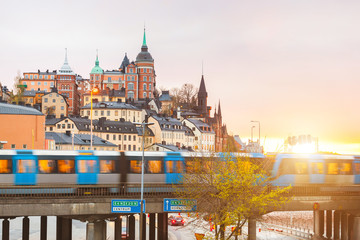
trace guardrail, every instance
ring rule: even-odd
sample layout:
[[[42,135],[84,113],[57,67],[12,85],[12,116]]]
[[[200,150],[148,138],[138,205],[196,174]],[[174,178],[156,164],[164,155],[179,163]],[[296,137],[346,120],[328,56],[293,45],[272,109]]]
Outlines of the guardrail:
[[[0,199],[4,199],[24,197],[31,198],[62,198],[81,197],[94,196],[99,197],[120,196],[124,198],[138,196],[141,191],[141,184],[135,184],[87,185],[56,185],[32,185],[30,186],[0,185]],[[293,187],[288,194],[291,196],[360,196],[360,186],[323,186],[315,186]],[[166,184],[144,184],[144,197],[148,198],[155,197],[161,197],[166,196],[168,197],[174,194],[176,190],[172,185]],[[269,191],[276,187],[270,187]]]
[[[294,227],[278,225],[274,224],[269,224],[267,223],[262,226],[265,227],[266,227],[268,231],[273,231],[281,233],[285,233],[288,235],[290,235],[303,238],[306,239],[312,239],[313,235],[313,233],[311,230],[303,228]]]

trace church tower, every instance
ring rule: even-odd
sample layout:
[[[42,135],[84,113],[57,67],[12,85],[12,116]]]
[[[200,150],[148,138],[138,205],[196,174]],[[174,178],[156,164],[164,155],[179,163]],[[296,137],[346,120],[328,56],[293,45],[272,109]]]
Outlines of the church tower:
[[[90,75],[90,88],[98,87],[99,89],[103,89],[102,82],[103,84],[103,76],[104,72],[102,68],[99,66],[98,53],[96,55],[95,65],[92,69]]]
[[[143,43],[141,47],[141,52],[137,55],[135,63],[137,67],[138,81],[134,85],[134,90],[128,89],[127,87],[127,97],[132,94],[134,94],[134,99],[145,98],[154,98],[153,93],[155,89],[156,83],[156,76],[154,68],[154,60],[151,55],[148,51],[146,40],[146,34],[144,28]],[[130,91],[134,91],[136,88],[136,92],[131,93]]]
[[[198,110],[200,114],[204,117],[208,117],[209,116],[208,112],[207,101],[207,97],[208,95],[206,89],[204,80],[204,76],[202,75],[201,81],[198,94]]]

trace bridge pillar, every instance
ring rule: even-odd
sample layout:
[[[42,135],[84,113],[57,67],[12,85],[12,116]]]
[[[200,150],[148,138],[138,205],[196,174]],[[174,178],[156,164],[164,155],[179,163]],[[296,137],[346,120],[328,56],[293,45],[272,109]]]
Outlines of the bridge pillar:
[[[143,213],[142,222],[143,229],[141,230],[143,230],[142,233],[142,240],[146,240],[146,217],[147,217],[145,213]],[[140,222],[141,218],[140,217],[140,213],[139,216],[139,225],[140,227]]]
[[[23,219],[23,221],[22,228],[23,226],[22,233],[22,239],[25,240],[29,240],[29,229],[30,225],[29,223],[29,219],[26,215]]]
[[[155,240],[155,213],[150,213],[149,222],[149,240]]]
[[[360,239],[360,216],[354,216],[353,227],[352,236],[351,234],[351,239],[355,240],[356,239]]]
[[[11,239],[9,237],[9,232],[10,224],[8,219],[4,219],[2,223],[2,240],[7,240]]]
[[[256,220],[253,218],[249,218],[248,221],[248,240],[256,240]]]
[[[129,240],[135,240],[135,219],[134,215],[130,215],[128,219],[129,219],[129,228],[128,226],[129,232]]]
[[[72,219],[65,218],[63,217],[57,216],[56,229],[56,239],[59,240],[71,240],[72,238]]]
[[[114,223],[115,227],[114,229],[115,233],[114,231],[115,240],[121,240],[122,228],[122,216],[118,216],[115,221],[115,225]]]
[[[334,240],[340,240],[340,226],[341,212],[336,210],[335,212],[334,210],[334,231],[333,236]]]
[[[327,210],[326,213],[326,237],[329,239],[331,239],[332,235],[332,228],[333,230],[332,223],[332,210]]]
[[[347,213],[343,212],[342,211],[341,218],[341,240],[348,240],[348,218]]]
[[[40,218],[41,222],[40,227],[40,240],[47,240],[47,216],[41,216]]]
[[[348,216],[348,239],[351,239],[349,240],[353,239],[351,238],[353,230],[354,219],[354,215],[350,214]]]
[[[89,222],[87,223],[86,228],[86,240],[106,240],[106,221],[104,220],[97,220],[99,221]]]
[[[168,240],[168,213],[158,213],[158,232],[157,237],[158,235],[158,240]]]
[[[322,239],[322,237],[324,233],[324,211],[320,210],[314,210],[314,235],[313,239]]]

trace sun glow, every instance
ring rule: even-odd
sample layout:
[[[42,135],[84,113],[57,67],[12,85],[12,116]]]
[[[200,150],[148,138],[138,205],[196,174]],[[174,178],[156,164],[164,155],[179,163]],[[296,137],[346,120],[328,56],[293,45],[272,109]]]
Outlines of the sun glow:
[[[291,148],[291,152],[296,153],[314,153],[316,152],[316,148],[315,144],[298,144],[296,145]]]

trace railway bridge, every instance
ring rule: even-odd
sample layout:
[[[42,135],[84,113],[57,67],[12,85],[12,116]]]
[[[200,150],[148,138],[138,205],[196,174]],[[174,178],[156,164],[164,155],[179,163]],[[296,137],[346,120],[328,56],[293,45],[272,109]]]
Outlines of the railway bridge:
[[[88,240],[101,240],[106,239],[106,221],[115,221],[115,231],[114,235],[116,240],[121,239],[121,230],[122,222],[126,217],[128,238],[133,240],[138,233],[135,229],[135,217],[133,213],[113,213],[112,208],[112,200],[140,199],[140,185],[127,186],[128,191],[119,191],[115,192],[105,191],[99,186],[87,186],[71,185],[57,186],[44,187],[34,186],[16,186],[0,187],[0,217],[3,221],[2,240],[10,240],[10,222],[12,218],[23,217],[23,239],[29,239],[29,216],[41,216],[41,240],[47,240],[47,216],[57,216],[56,240],[71,240],[72,219],[80,220],[87,223],[86,235]],[[291,201],[286,204],[279,209],[275,209],[271,211],[314,211],[314,239],[322,239],[326,237],[330,239],[360,239],[360,186],[340,187],[311,186],[313,187],[294,187],[291,192],[292,196]],[[144,185],[145,213],[149,215],[149,232],[144,228],[143,236],[151,240],[160,239],[167,240],[168,212],[164,212],[164,198],[174,198],[173,189],[168,185]],[[256,239],[256,219],[250,219],[249,224],[249,239]]]

